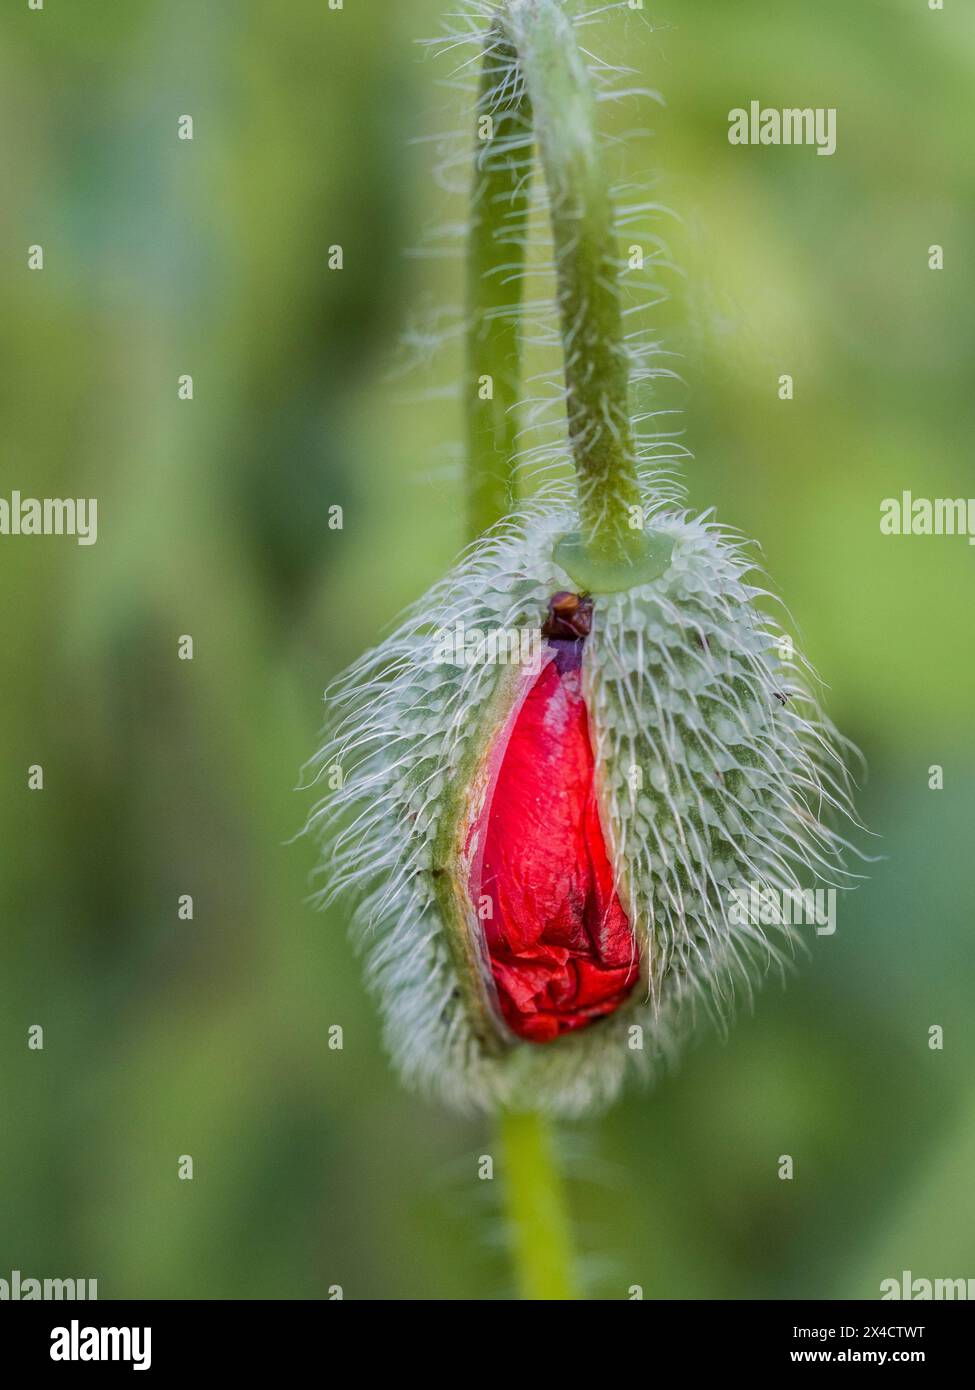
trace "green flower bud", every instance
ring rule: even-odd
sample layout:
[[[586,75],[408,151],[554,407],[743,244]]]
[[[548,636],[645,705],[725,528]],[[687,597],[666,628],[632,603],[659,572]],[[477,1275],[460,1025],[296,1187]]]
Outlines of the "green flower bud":
[[[782,969],[794,953],[799,931],[787,922],[768,926],[733,911],[736,889],[787,894],[810,881],[843,883],[842,841],[827,821],[850,812],[848,777],[837,737],[806,687],[791,642],[762,608],[745,549],[713,523],[645,501],[649,543],[670,557],[658,576],[625,591],[592,594],[584,633],[578,636],[579,696],[570,669],[537,730],[545,741],[529,796],[545,810],[537,825],[522,805],[498,820],[506,760],[531,754],[519,715],[559,643],[550,600],[576,586],[554,557],[577,523],[568,501],[552,493],[470,546],[454,569],[408,612],[388,639],[357,662],[328,693],[326,741],[311,766],[319,780],[337,766],[343,777],[314,810],[310,824],[323,845],[321,899],[354,898],[356,931],[385,1020],[385,1043],[405,1081],[459,1108],[489,1110],[503,1105],[578,1116],[613,1101],[628,1073],[650,1075],[691,1030],[700,1011],[726,1024],[734,1003],[771,968]],[[588,732],[595,815],[586,824],[543,779],[559,777],[563,711],[579,714]],[[479,891],[479,860],[493,836],[496,881],[511,869],[523,916]],[[633,963],[629,973],[619,930],[610,940],[602,930],[610,915],[633,935]],[[612,881],[608,895],[596,860],[604,848]],[[531,947],[511,943],[521,927],[534,934]],[[565,757],[586,757],[578,735]]]

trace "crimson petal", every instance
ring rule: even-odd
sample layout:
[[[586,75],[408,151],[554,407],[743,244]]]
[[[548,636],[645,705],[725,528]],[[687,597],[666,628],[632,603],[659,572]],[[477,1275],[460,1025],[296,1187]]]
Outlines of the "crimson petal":
[[[594,793],[594,762],[581,683],[582,639],[553,639],[546,644],[546,662],[530,683],[504,734],[493,788],[476,828],[483,850],[476,854],[468,886],[475,906],[480,906],[490,965],[504,1019],[517,1037],[542,1044],[612,1013],[627,999],[640,974],[635,938],[615,889]]]

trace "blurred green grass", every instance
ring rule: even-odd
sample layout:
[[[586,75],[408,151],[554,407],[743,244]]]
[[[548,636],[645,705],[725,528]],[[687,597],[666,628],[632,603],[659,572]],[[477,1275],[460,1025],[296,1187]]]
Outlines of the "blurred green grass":
[[[311,849],[288,844],[307,807],[291,788],[316,738],[321,688],[444,568],[460,542],[460,483],[441,448],[461,435],[454,404],[408,406],[385,369],[413,307],[455,295],[457,268],[401,255],[438,208],[421,135],[437,130],[446,96],[414,40],[437,32],[438,3],[360,0],[333,14],[318,0],[90,3],[5,13],[0,54],[3,491],[99,497],[99,544],[2,542],[5,672],[0,688],[3,957],[0,973],[0,1271],[98,1278],[101,1296],[290,1297],[474,1298],[510,1293],[494,1200],[475,1174],[491,1133],[403,1094],[384,1059],[339,908],[320,918],[305,904]],[[879,502],[887,495],[959,496],[971,492],[972,267],[970,117],[975,17],[916,4],[663,2],[607,39],[667,97],[650,150],[679,277],[657,319],[685,380],[666,399],[685,407],[691,501],[755,537],[829,691],[830,712],[869,758],[861,809],[884,856],[785,992],[771,985],[725,1044],[705,1036],[675,1076],[565,1137],[593,1293],[618,1298],[635,1282],[651,1297],[875,1297],[886,1275],[968,1276],[974,1269],[971,839],[974,830],[972,552],[960,539],[880,537]],[[756,96],[768,105],[836,105],[838,153],[730,148],[726,112]],[[324,252],[336,240],[347,246],[346,270],[329,274]],[[26,792],[26,767],[44,763],[45,792]],[[926,270],[929,243],[946,245],[946,271]],[[776,399],[779,373],[795,373],[796,401]],[[45,245],[44,274],[26,272],[30,243]],[[194,373],[194,402],[176,401],[176,377]],[[44,1024],[45,1051],[27,1052],[26,1029]],[[176,661],[179,634],[194,635],[195,661]],[[795,1156],[795,1182],[778,1181],[778,1154]],[[194,142],[174,138],[181,113],[194,114]],[[194,1182],[176,1182],[181,1153],[194,1155]],[[194,922],[177,920],[177,897],[194,895]],[[329,1024],[344,1025],[344,1051],[326,1049]],[[945,766],[945,791],[927,790],[932,763]],[[931,1023],[945,1027],[944,1052],[926,1047]],[[330,504],[344,506],[344,531],[326,528]]]

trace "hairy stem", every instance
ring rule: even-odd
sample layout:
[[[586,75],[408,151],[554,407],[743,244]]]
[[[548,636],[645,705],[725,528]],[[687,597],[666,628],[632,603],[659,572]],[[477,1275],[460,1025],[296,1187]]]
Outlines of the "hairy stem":
[[[537,146],[548,189],[564,364],[568,433],[577,479],[579,531],[560,540],[555,557],[582,590],[608,591],[646,582],[662,572],[669,559],[669,544],[645,532],[629,410],[629,361],[623,333],[618,260],[609,187],[597,134],[593,85],[571,23],[558,0],[507,0],[487,34],[480,97],[468,256],[468,329],[467,380],[469,534],[474,537],[506,513],[512,492],[521,362],[518,325],[529,207],[532,143]]]
[[[564,1190],[548,1122],[539,1114],[505,1112],[499,1119],[502,1146],[508,1217],[521,1298],[528,1300],[571,1300],[577,1297],[574,1273],[575,1262]]]
[[[594,96],[590,76],[570,22],[557,0],[511,0],[507,19],[533,109],[535,134],[549,194],[564,358],[569,438],[578,480],[581,539],[586,548],[607,561],[624,562],[634,554],[640,532],[633,529],[631,509],[640,503],[628,400],[628,360],[624,344],[615,237],[604,154],[597,140]]]
[[[465,383],[468,447],[468,531],[472,540],[510,511],[518,423],[516,409],[521,389],[521,348],[518,319],[530,197],[532,124],[531,107],[512,46],[501,26],[492,27],[486,40],[479,101],[467,260],[468,290],[467,379]]]

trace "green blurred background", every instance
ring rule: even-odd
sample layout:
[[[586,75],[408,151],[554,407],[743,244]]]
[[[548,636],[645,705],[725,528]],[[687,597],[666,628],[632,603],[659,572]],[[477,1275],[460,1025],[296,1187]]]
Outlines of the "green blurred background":
[[[318,734],[321,688],[440,573],[460,545],[459,406],[444,390],[460,364],[450,350],[419,392],[388,374],[400,336],[417,313],[457,299],[461,266],[402,254],[442,212],[431,174],[438,130],[466,123],[445,64],[415,42],[438,31],[439,0],[287,0],[48,0],[40,13],[9,1],[0,20],[2,493],[99,498],[99,541],[0,539],[3,608],[0,1049],[0,1275],[97,1277],[100,1297],[276,1297],[475,1298],[511,1296],[497,1187],[477,1180],[477,1158],[495,1145],[487,1123],[457,1119],[403,1093],[384,1058],[339,907],[322,917],[305,902],[314,851],[294,836],[308,808],[294,781]],[[706,1035],[651,1095],[631,1093],[606,1118],[562,1134],[590,1295],[705,1298],[876,1297],[884,1276],[975,1277],[975,1025],[973,1013],[973,552],[962,538],[881,537],[878,504],[886,496],[967,497],[972,488],[975,14],[960,3],[932,13],[924,0],[649,0],[645,16],[611,15],[590,42],[636,65],[668,102],[635,115],[654,129],[630,171],[681,215],[664,225],[676,271],[655,320],[685,381],[660,397],[684,408],[691,502],[755,536],[828,690],[829,711],[870,762],[860,806],[884,856],[785,991],[772,983],[726,1044]],[[836,106],[839,150],[731,148],[726,113],[754,97],[771,106]],[[44,792],[27,791],[27,766],[44,765]],[[26,270],[30,244],[44,245],[44,272]],[[945,270],[927,269],[929,244],[945,245]],[[795,401],[777,399],[782,372],[795,374]],[[330,244],[344,244],[345,270],[327,270]],[[194,636],[195,660],[177,661],[179,635]],[[194,375],[194,400],[177,400],[179,374]],[[194,1181],[177,1181],[179,1155],[194,1156]],[[195,140],[176,140],[177,117],[189,113]],[[194,895],[194,920],[177,919],[181,893]],[[344,1026],[344,1051],[326,1047],[331,1024]],[[776,1175],[782,1153],[794,1156],[794,1182]],[[45,1026],[44,1051],[25,1046],[35,1023]],[[944,766],[944,790],[928,790],[930,765]],[[344,530],[327,529],[330,505],[344,507]],[[635,117],[603,107],[621,130]]]

